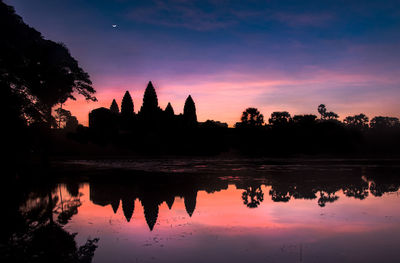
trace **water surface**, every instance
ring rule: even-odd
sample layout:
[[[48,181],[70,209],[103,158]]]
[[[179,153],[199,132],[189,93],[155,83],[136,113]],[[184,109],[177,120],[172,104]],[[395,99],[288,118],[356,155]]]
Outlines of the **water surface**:
[[[227,161],[212,163],[204,161],[169,163],[160,160],[149,163],[138,163],[115,161],[81,163],[77,172],[83,175],[73,180],[63,180],[51,186],[50,192],[40,188],[33,190],[21,204],[20,211],[44,210],[51,211],[51,221],[70,234],[77,233],[74,239],[78,247],[86,244],[87,240],[98,239],[92,262],[397,262],[400,257],[400,198],[399,194],[400,178],[400,167],[394,164],[346,163],[340,162],[311,164],[254,162],[234,163]]]

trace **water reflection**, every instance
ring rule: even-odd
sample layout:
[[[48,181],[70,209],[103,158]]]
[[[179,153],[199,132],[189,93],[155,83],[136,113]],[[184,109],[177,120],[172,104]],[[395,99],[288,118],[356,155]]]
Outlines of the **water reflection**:
[[[5,207],[5,221],[2,225],[1,255],[6,261],[35,262],[91,262],[131,262],[153,261],[168,262],[220,262],[224,253],[230,262],[254,261],[291,262],[313,262],[317,261],[334,262],[373,262],[377,261],[394,262],[400,254],[393,244],[400,241],[400,212],[398,208],[400,181],[399,169],[391,167],[376,167],[355,166],[350,167],[308,167],[301,169],[281,169],[265,172],[233,172],[229,174],[188,174],[148,173],[119,170],[106,170],[96,171],[84,180],[69,180],[33,188],[20,189]],[[371,250],[363,256],[358,255],[360,250]],[[189,254],[199,256],[205,253],[204,258],[190,258]],[[374,235],[380,238],[379,242],[371,240]]]
[[[256,208],[264,199],[264,194],[261,188],[261,185],[257,186],[251,186],[247,187],[245,191],[242,194],[243,204],[250,208]]]
[[[400,185],[400,176],[384,174],[385,170],[381,170],[377,175],[373,169],[368,171],[369,175],[362,175],[367,171],[357,169],[344,171],[338,176],[332,176],[330,171],[321,172],[317,174],[289,173],[283,171],[279,174],[236,177],[219,177],[184,175],[177,175],[172,177],[155,175],[151,175],[152,182],[142,179],[122,179],[118,177],[117,181],[105,180],[90,180],[90,200],[95,204],[103,206],[110,205],[115,215],[118,210],[121,201],[122,209],[127,222],[131,220],[135,207],[135,200],[139,200],[144,210],[144,215],[149,228],[153,230],[158,218],[160,204],[165,202],[170,210],[176,198],[183,198],[187,214],[191,217],[196,209],[196,200],[198,191],[204,191],[211,193],[227,189],[229,185],[234,185],[238,189],[244,190],[241,197],[244,205],[250,208],[257,208],[264,200],[264,194],[262,187],[267,187],[269,196],[273,202],[288,202],[292,199],[316,200],[316,204],[323,207],[338,200],[340,192],[344,196],[364,200],[370,193],[377,198],[388,192],[398,192]]]
[[[12,193],[15,198],[8,198],[7,204],[4,208],[4,216],[2,224],[1,254],[2,262],[91,262],[97,247],[98,238],[88,239],[82,246],[77,246],[75,239],[76,233],[70,233],[63,227],[68,224],[72,217],[78,213],[78,209],[81,205],[79,190],[79,185],[66,183],[64,191],[70,193],[65,195],[61,189],[61,185],[44,185],[37,189],[31,189],[28,195],[23,195],[24,191],[18,191]]]

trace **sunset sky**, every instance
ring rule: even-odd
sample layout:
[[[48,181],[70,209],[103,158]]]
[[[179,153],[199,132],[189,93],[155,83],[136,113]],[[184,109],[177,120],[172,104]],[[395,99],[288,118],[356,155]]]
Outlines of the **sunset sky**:
[[[120,104],[124,91],[129,90],[133,98],[136,113],[141,105],[144,90],[149,79],[155,85],[161,108],[171,102],[176,113],[182,112],[185,98],[191,94],[196,104],[199,122],[211,119],[227,122],[232,125],[239,120],[242,111],[247,107],[257,107],[267,119],[272,111],[288,111],[292,114],[317,113],[317,105],[324,103],[329,111],[337,112],[341,118],[363,112],[371,118],[377,115],[400,116],[400,0],[370,1],[233,1],[223,0],[199,1],[177,0],[168,1],[154,0],[139,1],[121,0],[6,0],[28,24],[42,33],[45,38],[65,43],[73,55],[90,75],[97,93],[98,103],[88,103],[81,98],[75,102],[68,102],[66,106],[83,124],[87,125],[89,111],[100,106],[109,107],[113,98]]]

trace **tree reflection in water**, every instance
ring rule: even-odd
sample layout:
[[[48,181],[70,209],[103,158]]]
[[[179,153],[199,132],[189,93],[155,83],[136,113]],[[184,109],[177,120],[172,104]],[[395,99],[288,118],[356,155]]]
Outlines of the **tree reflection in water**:
[[[71,187],[66,186],[66,189],[70,194],[64,197],[60,185],[57,187],[47,185],[31,192],[27,196],[20,192],[21,189],[13,189],[13,196],[25,196],[25,198],[11,200],[7,205],[6,212],[2,228],[8,228],[8,231],[1,231],[5,234],[1,240],[1,262],[87,262],[91,262],[99,240],[98,238],[88,239],[84,245],[78,247],[75,240],[76,233],[69,233],[63,228],[78,211],[78,208],[81,204],[79,196],[75,189],[71,194]]]
[[[249,186],[242,194],[243,203],[249,208],[257,208],[264,199],[264,194],[261,188],[261,186],[255,186],[257,187],[251,186]]]
[[[379,197],[386,193],[399,191],[400,180],[397,169],[369,169],[365,170],[356,168],[340,171],[331,171],[323,172],[313,168],[309,170],[281,171],[272,171],[260,173],[248,173],[244,175],[227,177],[214,174],[154,173],[145,173],[113,169],[109,170],[96,171],[94,176],[89,177],[89,197],[93,204],[103,206],[111,205],[110,212],[115,213],[120,209],[127,222],[132,223],[136,199],[143,208],[144,217],[150,231],[156,229],[161,204],[165,203],[172,210],[177,199],[183,200],[186,212],[189,217],[195,217],[198,192],[212,193],[227,189],[234,185],[241,193],[239,199],[247,208],[258,209],[267,196],[264,192],[268,193],[273,202],[289,202],[294,199],[316,200],[315,205],[324,207],[342,198],[355,198],[362,201],[370,195]],[[3,200],[8,200],[3,209],[2,238],[0,242],[1,262],[91,262],[100,239],[96,238],[87,240],[82,246],[78,246],[75,239],[77,233],[70,233],[64,228],[78,212],[82,204],[81,199],[79,180],[74,181],[70,179],[62,184],[46,184],[36,188],[18,185],[3,193]]]
[[[275,202],[288,202],[292,199],[316,200],[316,205],[323,207],[337,201],[341,192],[347,197],[364,200],[370,193],[374,196],[381,196],[383,193],[397,191],[400,185],[400,178],[394,175],[392,171],[370,169],[366,174],[358,168],[341,171],[329,170],[323,172],[311,170],[289,172],[285,170],[281,172],[247,174],[238,178],[223,177],[212,175],[154,173],[144,174],[140,176],[134,176],[125,171],[113,172],[113,177],[108,177],[107,173],[101,177],[92,178],[90,182],[90,198],[93,203],[101,206],[112,205],[114,214],[121,199],[123,212],[128,223],[131,219],[134,212],[134,203],[137,198],[144,209],[144,214],[149,230],[153,230],[157,222],[160,205],[165,202],[170,210],[172,208],[175,198],[183,198],[187,214],[192,217],[196,208],[197,194],[200,190],[211,193],[225,189],[234,184],[237,189],[243,189],[241,196],[243,204],[249,208],[258,208],[265,199],[263,190],[268,189],[269,197]]]
[[[334,194],[336,193],[328,193],[321,191],[320,192],[320,198],[318,200],[318,205],[321,207],[325,207],[326,203],[332,203],[338,200],[340,198]]]

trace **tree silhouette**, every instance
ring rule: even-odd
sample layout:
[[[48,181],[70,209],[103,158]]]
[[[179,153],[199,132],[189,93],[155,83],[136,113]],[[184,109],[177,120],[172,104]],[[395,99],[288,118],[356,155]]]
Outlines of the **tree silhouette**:
[[[327,112],[326,106],[324,104],[320,104],[318,107],[318,112],[320,113],[322,121],[323,120],[334,120],[340,117],[335,113],[333,112]]]
[[[333,112],[326,112],[325,115],[325,119],[328,120],[335,120],[339,118],[339,115]]]
[[[57,122],[57,127],[60,129],[66,125],[66,123],[69,119],[72,116],[70,111],[62,108],[63,107],[60,107],[55,110],[56,114],[55,118]]]
[[[130,94],[129,91],[126,91],[123,98],[121,105],[121,115],[125,117],[130,117],[134,115],[134,105]]]
[[[76,131],[79,125],[78,119],[74,116],[70,115],[66,122],[64,130],[65,129],[67,131],[72,132]]]
[[[8,107],[13,108],[10,112],[18,114],[18,117],[28,122],[44,122],[50,125],[55,125],[54,119],[51,113],[53,106],[64,102],[68,99],[75,99],[73,93],[81,94],[88,100],[96,101],[96,99],[93,95],[95,91],[92,86],[89,76],[83,69],[79,67],[78,63],[71,55],[66,47],[62,44],[56,43],[50,40],[44,39],[40,33],[23,22],[22,18],[15,14],[14,9],[0,1],[0,22],[2,26],[2,41],[0,41],[0,70],[1,74],[0,83],[1,88],[7,89],[1,94],[7,96]]]
[[[307,115],[294,115],[292,119],[295,124],[299,124],[301,126],[310,126],[316,123],[317,116],[315,115],[309,114],[305,114]]]
[[[75,131],[77,128],[79,124],[77,118],[74,116],[72,116],[70,111],[68,110],[66,110],[61,107],[60,107],[55,110],[56,113],[55,118],[57,124],[57,128],[60,129],[64,128],[64,130],[71,132]]]
[[[262,126],[264,122],[264,118],[262,114],[259,112],[257,108],[247,108],[242,114],[240,123],[235,126],[238,127],[260,127]]]
[[[191,96],[189,95],[186,100],[184,106],[183,119],[184,117],[185,124],[189,126],[193,126],[197,125],[197,120],[196,109],[195,104]]]
[[[399,127],[400,125],[399,119],[395,117],[386,117],[379,116],[375,117],[371,120],[370,125],[372,129],[388,129],[392,128]]]
[[[344,124],[349,127],[363,130],[368,128],[368,125],[369,119],[366,115],[361,113],[361,114],[346,117],[343,121]]]
[[[290,114],[286,111],[282,111],[284,112],[274,112],[271,114],[271,118],[269,118],[268,122],[275,127],[283,127],[290,123],[291,118]]]
[[[110,111],[115,114],[119,114],[119,108],[117,103],[115,99],[114,98],[110,107]],[[133,110],[133,101],[132,103],[132,112]]]
[[[206,121],[201,124],[202,129],[203,128],[211,129],[215,129],[228,128],[228,124],[227,123],[223,123],[219,121],[209,120]]]
[[[318,107],[318,112],[321,116],[321,119],[325,119],[325,115],[327,110],[326,111],[326,106],[324,104],[320,104]]]

